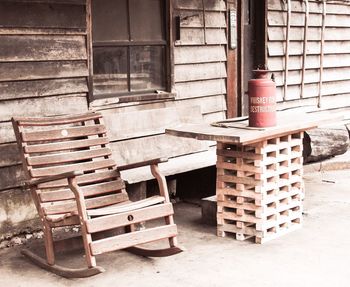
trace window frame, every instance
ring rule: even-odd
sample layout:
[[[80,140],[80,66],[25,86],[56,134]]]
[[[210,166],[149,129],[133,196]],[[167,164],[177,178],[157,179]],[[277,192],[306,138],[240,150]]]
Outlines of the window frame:
[[[128,25],[129,40],[105,41],[98,41],[94,42],[92,36],[92,1],[99,1],[97,0],[87,0],[87,34],[88,56],[88,63],[89,75],[88,79],[89,93],[89,102],[112,98],[116,98],[117,103],[131,102],[174,99],[176,94],[172,93],[173,81],[173,49],[171,43],[172,39],[171,30],[171,12],[172,6],[170,0],[163,0],[163,14],[164,32],[165,40],[149,41],[131,41],[130,24],[129,22]],[[94,95],[93,80],[93,51],[94,47],[127,47],[127,79],[128,91],[126,92],[102,94],[98,96]],[[134,46],[155,46],[164,47],[165,51],[164,68],[165,73],[164,77],[165,83],[165,90],[155,91],[154,89],[137,91],[130,91],[131,87],[130,60],[130,47]],[[128,8],[128,23],[130,20],[130,11]]]

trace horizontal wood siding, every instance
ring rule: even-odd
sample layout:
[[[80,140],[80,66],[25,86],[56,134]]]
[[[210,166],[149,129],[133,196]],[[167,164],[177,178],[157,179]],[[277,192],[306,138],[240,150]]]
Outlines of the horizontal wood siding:
[[[102,99],[92,102],[88,108],[87,97],[88,88],[87,81],[88,72],[85,18],[85,0],[50,1],[22,1],[6,1],[0,3],[0,165],[0,177],[4,178],[0,185],[0,190],[9,189],[18,186],[23,176],[10,118],[14,116],[50,116],[85,112],[89,109],[100,111],[104,117],[114,156],[118,164],[128,164],[157,157],[175,157],[207,150],[209,143],[188,139],[180,139],[165,135],[165,128],[188,122],[216,121],[225,118],[226,106],[226,46],[227,42],[226,29],[226,6],[223,0],[172,0],[172,17],[181,16],[181,41],[172,44],[173,74],[173,90],[176,94],[175,100],[146,101],[125,103],[119,103],[117,98]],[[24,14],[23,18],[15,16]]]
[[[0,179],[0,190],[11,189],[19,185],[24,176],[15,141],[15,137],[10,120],[15,116],[51,116],[65,114],[81,113],[88,111],[87,94],[88,90],[87,79],[88,73],[86,39],[85,1],[81,0],[49,1],[0,1]]]
[[[225,1],[217,0],[193,0],[189,1],[183,0],[176,0],[174,7],[174,16],[180,16],[180,39],[175,42],[174,53],[174,88],[177,93],[177,100],[186,102],[187,105],[196,104],[200,104],[203,116],[209,113],[223,115],[226,111],[226,79],[227,77],[226,64],[227,59],[226,54],[227,41],[226,28],[226,5]],[[219,100],[221,104],[210,107],[206,105]]]
[[[171,17],[181,16],[181,40],[172,44],[173,64],[173,91],[176,95],[174,101],[152,102],[136,102],[125,104],[118,103],[112,99],[97,101],[92,104],[95,109],[101,111],[104,116],[111,142],[114,157],[118,164],[126,164],[158,157],[177,157],[209,149],[208,144],[191,139],[179,139],[165,134],[165,128],[188,122],[200,122],[225,118],[226,106],[226,46],[227,42],[226,31],[226,8],[225,1],[217,0],[172,0],[173,11]]]
[[[275,76],[277,88],[277,98],[280,103],[280,108],[309,105],[310,104],[317,106],[317,98],[319,94],[321,39],[322,15],[323,8],[322,1],[311,0],[307,38],[307,53],[305,65],[304,90],[304,95],[301,95],[303,42],[304,36],[304,16],[305,6],[302,1],[291,0],[292,10],[290,35],[288,68],[287,91],[285,99],[283,104],[285,69],[287,11],[285,1],[277,0],[269,0],[267,20],[268,24],[268,66]],[[349,3],[336,2],[331,3],[327,2],[327,7],[324,49],[323,74],[323,83],[321,92],[322,98],[322,108],[344,107],[344,100],[350,92],[350,8]],[[350,97],[345,105],[350,106]]]

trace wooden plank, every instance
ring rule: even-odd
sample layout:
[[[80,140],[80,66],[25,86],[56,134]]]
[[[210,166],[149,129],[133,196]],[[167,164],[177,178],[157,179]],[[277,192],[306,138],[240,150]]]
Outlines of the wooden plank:
[[[204,114],[203,117],[203,121],[206,123],[210,124],[214,122],[225,120],[227,118],[226,116],[226,112],[224,111],[219,111],[219,112]]]
[[[0,4],[0,18],[1,20],[0,27],[28,27],[65,28],[85,28],[86,25],[85,20],[85,5],[73,5],[53,3],[17,2],[2,1]]]
[[[201,11],[189,11],[185,10],[187,11],[181,11],[179,12],[180,20],[180,27],[192,27],[190,28],[197,27],[203,27],[204,22],[203,19],[203,12]]]
[[[224,29],[218,28],[220,29],[215,29],[211,28],[213,29],[207,29],[206,32],[206,44],[212,45],[221,44],[227,44],[226,30]]]
[[[112,215],[92,219],[87,222],[87,228],[89,233],[93,233],[105,230],[112,229],[117,227],[129,225],[130,221],[126,218],[124,214],[118,214]],[[173,208],[171,203],[166,203],[161,205],[148,207],[141,210],[136,210],[132,212],[133,219],[131,223],[138,223],[144,221],[150,220],[156,218],[164,217],[173,214]]]
[[[205,44],[204,39],[204,29],[202,28],[191,28],[183,27],[180,32],[181,34],[180,40],[176,41],[175,45],[191,45],[198,46],[203,45]]]
[[[340,14],[344,15],[345,14],[350,15],[350,7],[344,3],[344,4],[340,2],[338,3],[327,3],[327,14]],[[282,11],[286,11],[286,5],[284,5],[282,1],[276,0],[269,0],[268,3],[268,9],[271,10]],[[309,8],[312,14],[313,13],[317,13],[321,14],[322,12],[322,4],[318,1],[309,1]],[[303,12],[305,11],[305,7],[302,1],[291,1],[291,7],[293,12]]]
[[[63,114],[72,114],[81,113],[87,111],[87,103],[86,94],[72,94],[74,95],[61,96],[38,98],[30,99],[26,99],[10,100],[2,101],[0,107],[0,121],[7,121],[11,119],[11,117],[24,116],[49,116]]]
[[[339,55],[324,55],[324,68],[346,67],[350,66],[350,54],[345,54],[340,57]],[[284,71],[284,62],[283,57],[268,57],[268,66],[271,71]],[[302,57],[298,56],[290,56],[289,59],[289,70],[302,70]],[[306,59],[305,65],[306,69],[318,69],[320,66],[319,60],[319,56],[310,55]]]
[[[0,38],[1,43],[0,48],[0,62],[35,61],[66,60],[82,60],[87,58],[85,38],[84,36],[42,36],[44,35],[26,36],[22,35],[18,36],[1,35]]]
[[[328,41],[346,41],[350,40],[350,28],[336,28],[326,27],[325,40]],[[285,32],[286,28],[282,27],[268,27],[268,37],[269,41],[285,41]],[[303,41],[303,27],[291,27],[289,36],[291,41]],[[321,37],[321,28],[309,27],[307,37],[308,41],[320,41]]]
[[[191,9],[202,10],[203,8],[203,4],[202,0],[194,0],[190,1],[184,0],[176,0],[174,4],[174,8],[179,9],[187,9],[185,10]]]
[[[40,177],[60,174],[60,173],[72,171],[94,171],[94,170],[110,168],[115,166],[115,162],[114,161],[110,159],[105,159],[107,160],[103,160],[97,161],[84,163],[72,164],[67,164],[63,166],[58,166],[42,168],[31,169],[30,171],[30,175],[35,178]]]
[[[78,184],[81,185],[92,184],[110,180],[115,180],[121,177],[118,171],[114,169],[115,170],[101,171],[98,170],[94,172],[82,175],[76,177],[77,181]],[[63,187],[67,187],[67,179],[62,179],[64,180],[60,180],[39,184],[39,189],[52,188]]]
[[[49,126],[49,128],[52,128],[52,126],[59,125],[64,125],[78,123],[95,120],[102,118],[102,116],[100,113],[92,112],[86,112],[82,114],[65,115],[61,116],[49,117],[16,117],[15,119],[21,127],[22,126],[28,126],[32,127],[37,126]]]
[[[25,132],[21,133],[22,139],[25,142],[29,141],[32,142],[38,142],[50,140],[60,140],[73,138],[77,137],[81,137],[106,133],[106,129],[104,125],[96,125],[92,126],[87,126],[69,127],[64,127],[60,129],[56,129],[45,131]]]
[[[86,77],[88,74],[87,65],[86,61],[49,61],[45,62],[19,62],[15,64],[13,63],[0,63],[0,82],[5,81],[18,81],[27,80],[46,79],[50,79],[55,78],[55,79],[75,77]]]
[[[10,143],[8,144],[4,144],[0,145],[0,167],[3,167],[16,165],[21,163],[21,159],[19,153],[18,148],[16,143]]]
[[[350,54],[350,41],[339,41],[335,42],[325,42],[324,47],[324,54]],[[285,52],[284,42],[268,42],[268,52],[269,56],[284,56]],[[303,55],[303,42],[291,42],[289,46],[289,55]],[[321,53],[320,42],[307,42],[307,55],[318,55]]]
[[[226,1],[222,0],[204,0],[204,5],[205,11],[226,11]]]
[[[336,95],[324,96],[322,98],[322,106],[325,107],[325,111],[328,111],[336,113],[341,109],[346,110],[350,109],[349,101],[350,95],[350,94],[340,94]],[[309,106],[309,107],[313,108],[317,107],[318,102],[318,98],[314,97],[314,98],[299,99],[295,100],[291,100],[283,102],[278,102],[277,106],[278,110],[290,109],[296,107],[300,108]]]
[[[256,152],[246,152],[238,151],[223,149],[218,149],[217,151],[217,155],[219,156],[235,158],[241,158],[255,160],[263,160],[263,155],[259,154],[254,153]]]
[[[117,191],[125,188],[125,183],[121,180],[105,182],[80,187],[85,197],[87,197],[99,195]],[[40,200],[43,202],[59,201],[64,200],[74,199],[75,197],[73,193],[69,188],[64,190],[46,191],[40,193]]]
[[[25,175],[23,169],[21,165],[12,165],[14,166],[9,166],[1,168],[0,169],[0,174],[1,178],[0,183],[0,191],[2,190],[19,187],[20,186],[20,182],[24,180],[25,179]]]
[[[225,13],[221,12],[212,12],[206,11],[205,16],[205,24],[207,28],[222,28],[226,29],[226,18]]]
[[[8,121],[9,122],[0,122],[0,142],[1,144],[5,143],[9,143],[14,142],[16,141],[12,125],[12,123]]]
[[[193,45],[198,46],[206,44],[217,45],[226,44],[227,42],[226,34],[226,30],[224,29],[218,28],[220,29],[213,28],[204,30],[203,28],[189,28],[185,27],[181,29],[181,39],[177,41],[176,40],[176,45]]]
[[[340,81],[345,80],[350,80],[350,70],[349,66],[344,68],[330,68],[324,69],[324,82]],[[319,69],[313,69],[311,70],[306,70],[305,75],[305,84],[315,83],[319,83]],[[288,74],[288,82],[287,80],[288,85],[297,85],[301,84],[301,72],[297,70],[295,71],[290,71]],[[274,72],[276,86],[284,86],[284,72],[282,71],[280,72]]]
[[[105,207],[98,210],[88,210],[88,215],[90,216],[94,216],[107,215],[120,213],[131,212],[135,210],[144,208],[149,206],[156,205],[162,203],[164,203],[165,199],[163,196],[156,195],[144,199],[132,202],[132,201],[118,205],[110,206]]]
[[[27,81],[13,82],[6,82],[0,83],[0,100],[16,99],[23,98],[32,98],[59,95],[75,94],[80,93],[88,92],[87,82],[85,78],[75,78],[73,79],[66,79],[44,80]]]
[[[27,157],[27,161],[28,165],[35,166],[41,166],[57,164],[80,161],[102,157],[106,157],[111,155],[111,150],[108,148],[100,148],[96,149],[92,149],[81,151],[68,152],[64,153],[35,156]]]
[[[241,122],[239,127],[224,128],[212,126],[205,124],[186,124],[172,128],[166,129],[166,134],[182,137],[194,138],[200,140],[214,140],[220,142],[226,143],[246,145],[262,141],[263,140],[282,136],[296,132],[302,131],[317,127],[319,125],[343,118],[340,116],[326,114],[306,113],[301,112],[297,116],[295,113],[291,114],[279,112],[281,113],[277,113],[277,121],[278,125],[264,129],[256,130],[258,129],[252,129],[242,128],[242,126],[248,127],[248,120]]]
[[[215,62],[213,63],[206,63],[186,65],[175,65],[174,70],[174,79],[175,83],[181,82],[212,79],[222,78],[226,78],[227,75],[225,62]]]
[[[213,95],[215,96],[193,98],[181,99],[180,99],[176,101],[176,106],[178,107],[195,106],[199,106],[201,110],[202,113],[205,114],[217,112],[222,111],[226,111],[227,108],[226,103],[226,96],[224,95]],[[193,119],[191,122],[195,122]]]
[[[226,61],[226,55],[225,46],[213,46],[191,47],[175,47],[174,52],[174,64],[184,64],[197,63],[218,62],[222,62]]]
[[[78,35],[82,36],[86,35],[86,31],[85,29],[77,28],[69,28],[65,29],[61,28],[1,28],[0,26],[0,35],[73,35],[77,36]]]
[[[87,209],[98,208],[115,204],[129,200],[126,193],[117,193],[117,194],[101,196],[95,198],[85,199]],[[42,204],[45,215],[59,214],[77,211],[77,205],[75,200],[67,200],[65,201],[58,201],[53,204],[49,203],[44,203]]]
[[[103,114],[109,137],[111,141],[120,140],[164,133],[167,126],[173,126],[180,123],[180,119],[177,110],[174,108],[163,108],[161,109],[156,109],[135,111],[126,113],[121,113],[114,109],[105,110],[100,112]]]
[[[181,83],[176,83],[175,88],[177,90],[178,94],[178,99],[191,98],[207,96],[223,94],[227,93],[226,92],[226,84],[225,79],[216,79],[212,80],[201,81]]]
[[[95,255],[114,250],[127,248],[138,244],[150,242],[170,237],[173,237],[177,235],[177,228],[175,224],[169,225],[157,227],[140,231],[124,234],[112,237],[99,240],[93,241],[90,246],[91,246],[92,254]]]
[[[346,15],[335,15],[327,14],[326,21],[326,27],[350,27],[350,18]],[[268,11],[268,26],[286,26],[286,12],[282,12]],[[309,27],[322,27],[322,14],[310,14],[308,23]],[[296,26],[303,27],[305,19],[303,13],[293,13],[291,19],[291,26]]]
[[[67,141],[55,143],[44,144],[40,144],[25,146],[24,149],[25,152],[30,154],[31,153],[38,153],[47,152],[60,151],[76,149],[96,146],[108,144],[109,142],[108,138],[104,137],[100,137],[98,138],[87,139],[81,140]],[[1,151],[1,147],[0,145],[0,149]]]
[[[350,80],[346,81],[338,81],[324,82],[322,90],[322,95],[329,95],[346,94],[350,93]],[[318,90],[318,84],[316,83],[314,84],[309,84],[305,85],[304,90],[304,98],[313,97],[317,97],[319,93]],[[300,98],[300,92],[301,94],[300,85],[288,86],[287,100],[291,100]],[[279,86],[276,90],[276,96],[278,101],[281,101],[283,97],[282,98],[283,88]]]
[[[110,146],[113,152],[112,156],[118,164],[123,165],[130,164],[151,159],[158,158],[167,157],[169,158],[201,151],[207,150],[208,148],[207,144],[192,139],[176,138],[166,135],[159,135],[142,138],[134,139],[111,143]]]

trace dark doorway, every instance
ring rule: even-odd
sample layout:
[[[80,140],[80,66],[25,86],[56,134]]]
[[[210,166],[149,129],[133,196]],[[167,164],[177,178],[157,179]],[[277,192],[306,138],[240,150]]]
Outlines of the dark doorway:
[[[240,13],[239,18],[240,25],[239,30],[240,37],[239,38],[241,51],[240,52],[240,63],[239,61],[240,77],[239,84],[241,85],[239,95],[239,108],[240,106],[239,115],[247,115],[248,111],[248,82],[253,76],[252,71],[253,69],[265,67],[266,59],[266,1],[258,0],[239,0],[239,9]]]

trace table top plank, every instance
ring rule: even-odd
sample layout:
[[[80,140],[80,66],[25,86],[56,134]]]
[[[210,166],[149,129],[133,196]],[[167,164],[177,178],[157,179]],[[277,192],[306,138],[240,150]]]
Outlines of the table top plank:
[[[314,128],[320,125],[342,120],[344,117],[334,114],[312,113],[294,113],[277,113],[277,125],[273,127],[254,129],[248,127],[248,120],[235,123],[230,123],[231,127],[216,127],[206,123],[200,124],[184,124],[174,127],[165,129],[167,134],[182,137],[187,137],[202,140],[210,140],[220,142],[236,143],[241,145],[250,144],[256,142],[297,132],[304,131]],[[231,121],[236,119],[227,119]]]

